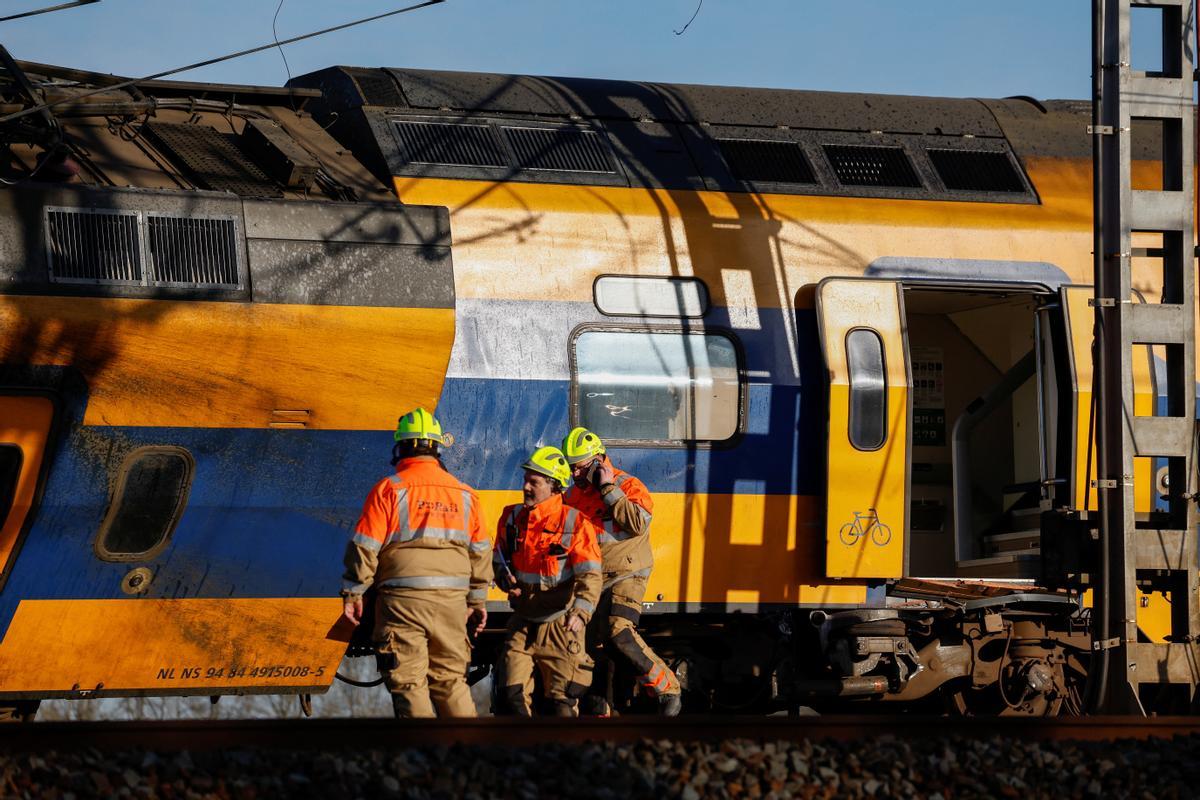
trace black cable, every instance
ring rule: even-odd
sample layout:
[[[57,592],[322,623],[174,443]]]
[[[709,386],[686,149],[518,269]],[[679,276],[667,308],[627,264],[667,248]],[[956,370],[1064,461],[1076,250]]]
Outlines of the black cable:
[[[74,0],[71,2],[67,2],[52,6],[1,17],[0,22],[5,22],[29,17],[80,6],[94,4],[100,0]]]
[[[214,58],[135,79],[130,79],[33,107],[0,117],[0,124],[27,116],[64,103],[72,103],[99,93],[127,88],[146,82],[249,55],[338,31],[445,2],[447,0],[427,0],[419,3],[335,26]]]
[[[286,0],[280,0],[272,21],[272,32],[274,39],[276,45],[282,58],[289,81],[293,78],[282,46],[279,42],[276,26],[278,17],[285,1]]]
[[[370,688],[383,683],[384,679],[382,676],[372,681],[361,681],[346,677],[339,672],[335,674],[335,678],[347,684],[362,688]]]
[[[692,16],[682,29],[673,31],[676,36],[680,36],[687,30],[698,15],[702,7],[704,0],[700,0],[696,9]]]

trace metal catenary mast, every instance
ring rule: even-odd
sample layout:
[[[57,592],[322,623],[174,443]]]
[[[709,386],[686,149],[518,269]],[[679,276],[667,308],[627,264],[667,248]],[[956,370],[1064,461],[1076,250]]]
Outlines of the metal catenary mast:
[[[1094,236],[1097,403],[1097,486],[1100,503],[1099,573],[1094,581],[1092,709],[1110,712],[1144,713],[1138,688],[1148,684],[1177,684],[1190,702],[1200,677],[1200,589],[1194,496],[1195,438],[1195,110],[1193,105],[1195,25],[1194,0],[1094,0],[1093,82]],[[1165,460],[1169,486],[1168,510],[1145,521],[1134,521],[1134,457]],[[1161,15],[1161,71],[1140,73],[1131,68],[1131,7],[1146,8],[1138,14]],[[1171,633],[1168,645],[1138,642],[1138,587],[1166,591],[1172,603]],[[1136,131],[1161,131],[1161,187],[1132,189],[1132,137]],[[1145,351],[1148,344],[1160,359],[1158,416],[1135,416],[1133,364]],[[1161,261],[1162,302],[1139,303],[1133,292],[1132,274],[1134,259]],[[1154,240],[1152,247],[1133,248],[1134,232]]]

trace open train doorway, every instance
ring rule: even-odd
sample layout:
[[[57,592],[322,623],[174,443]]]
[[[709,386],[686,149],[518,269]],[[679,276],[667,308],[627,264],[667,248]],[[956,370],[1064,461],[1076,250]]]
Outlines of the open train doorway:
[[[1060,422],[1070,418],[1071,396],[1060,384],[1067,367],[1062,358],[1062,314],[1057,294],[1041,288],[956,288],[906,285],[904,295],[912,385],[909,575],[927,577],[1029,578],[1039,574],[1041,512],[1051,506],[1058,479]]]
[[[1074,363],[1088,354],[1091,330],[1080,327],[1084,321],[1070,286],[1058,292],[1036,284],[965,285],[887,280],[830,278],[818,285],[817,302],[823,349],[830,377],[826,512],[826,567],[829,577],[1034,579],[1040,575],[1042,513],[1074,505],[1083,473],[1076,475],[1081,441],[1086,449],[1090,378]]]

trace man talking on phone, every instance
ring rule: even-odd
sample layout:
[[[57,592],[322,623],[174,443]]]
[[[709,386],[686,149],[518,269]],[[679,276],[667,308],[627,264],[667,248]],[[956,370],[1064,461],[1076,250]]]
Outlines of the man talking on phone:
[[[564,498],[564,503],[587,515],[599,531],[599,541],[602,558],[603,591],[600,608],[609,608],[607,619],[597,619],[596,624],[607,627],[601,632],[605,640],[633,664],[645,693],[659,701],[660,714],[673,717],[681,711],[681,689],[677,677],[643,640],[637,630],[648,580],[653,568],[653,556],[649,536],[653,505],[650,493],[640,480],[613,465],[600,438],[588,429],[577,426],[563,440],[562,452],[571,468],[574,484]]]

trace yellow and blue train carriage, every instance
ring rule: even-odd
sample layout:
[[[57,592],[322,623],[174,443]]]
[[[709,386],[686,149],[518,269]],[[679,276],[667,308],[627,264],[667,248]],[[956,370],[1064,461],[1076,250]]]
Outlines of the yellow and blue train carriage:
[[[300,108],[315,92],[154,83],[122,102],[108,97],[98,120],[83,111],[58,120],[66,142],[55,149],[36,140],[12,147],[0,201],[0,696],[5,700],[140,694],[211,694],[327,690],[347,647],[350,632],[338,629],[337,567],[364,490],[386,470],[397,408],[437,403],[454,335],[454,288],[446,210],[399,205]],[[86,73],[28,64],[28,72],[50,83],[88,79]],[[110,116],[153,100],[154,118]],[[37,173],[47,151],[65,168],[55,176]]]
[[[492,511],[516,497],[521,454],[580,423],[601,433],[622,467],[645,479],[655,497],[654,557],[645,626],[663,633],[657,644],[715,684],[780,673],[775,646],[716,649],[725,664],[708,662],[679,626],[704,618],[729,638],[729,624],[804,619],[795,610],[853,611],[841,621],[904,632],[896,606],[933,607],[941,598],[960,595],[975,610],[1012,608],[1015,594],[1056,621],[1034,623],[1058,658],[1080,671],[1085,648],[1070,621],[1087,580],[1076,542],[1043,540],[1043,515],[1086,521],[1097,503],[1090,481],[1090,151],[1084,102],[893,97],[385,69],[332,68],[293,82],[323,91],[313,111],[405,203],[445,205],[454,231],[458,332],[438,412],[462,437],[448,463],[486,493]],[[909,683],[897,637],[882,662],[895,668],[882,683],[858,661],[834,674],[833,693],[911,700],[965,675],[943,671]],[[826,630],[811,640],[793,625],[799,673],[829,677],[811,663],[832,652]],[[1138,367],[1138,413],[1154,413],[1154,364],[1149,352]],[[1137,136],[1139,188],[1154,188],[1153,142]],[[1151,515],[1155,464],[1138,464],[1139,511]],[[1157,300],[1154,272],[1147,268],[1142,299]]]
[[[0,568],[0,699],[119,694],[323,691],[348,645],[336,592],[341,551],[366,488],[385,471],[396,413],[432,404],[457,439],[446,465],[481,491],[490,518],[518,496],[522,458],[580,423],[604,435],[618,464],[645,480],[655,498],[655,569],[643,623],[658,649],[688,673],[689,704],[765,708],[825,695],[908,701],[944,694],[961,710],[992,710],[994,687],[1043,677],[1025,713],[1069,710],[1088,644],[1075,616],[1088,571],[1071,536],[1045,533],[1047,520],[1086,525],[1096,497],[1089,491],[1090,325],[1090,165],[1084,104],[948,100],[334,67],[296,80],[288,89],[153,82],[57,120],[67,144],[33,140],[12,149],[0,209],[5,251],[0,266]],[[40,64],[24,68],[48,87],[100,85],[106,78]],[[1024,643],[1011,660],[990,657],[1000,617]],[[1155,411],[1151,358],[1139,376],[1139,410]],[[1153,514],[1154,464],[1138,473],[1142,514]],[[1144,628],[1153,637],[1163,599],[1150,596]],[[1154,180],[1149,150],[1139,179]]]

